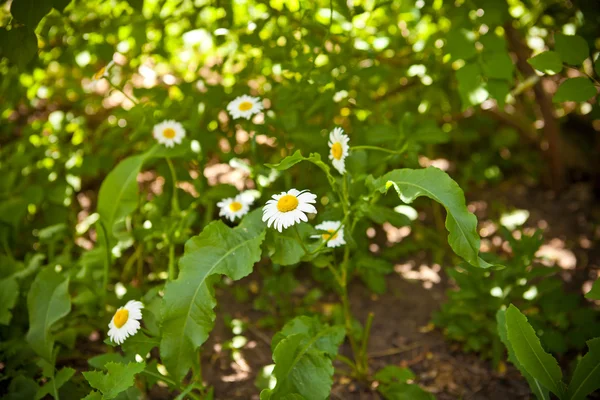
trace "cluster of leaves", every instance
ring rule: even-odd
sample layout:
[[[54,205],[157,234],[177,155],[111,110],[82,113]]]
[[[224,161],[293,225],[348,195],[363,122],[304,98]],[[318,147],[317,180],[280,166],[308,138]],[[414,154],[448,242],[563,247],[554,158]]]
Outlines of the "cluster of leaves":
[[[544,240],[541,229],[528,236],[522,229],[518,231],[520,238],[516,239],[512,232],[502,226],[502,234],[510,245],[512,256],[504,261],[491,254],[485,256],[492,257],[507,268],[492,270],[477,269],[463,263],[457,268],[447,270],[448,275],[455,281],[457,287],[447,292],[448,299],[434,316],[433,323],[442,329],[450,340],[461,342],[465,351],[477,352],[484,357],[491,357],[495,366],[504,358],[496,321],[496,312],[514,303],[528,312],[530,322],[541,336],[544,347],[555,353],[564,354],[570,349],[583,350],[587,339],[593,338],[600,328],[600,317],[596,311],[584,306],[582,297],[576,294],[566,293],[561,279],[557,275],[560,268],[544,266],[535,255]]]

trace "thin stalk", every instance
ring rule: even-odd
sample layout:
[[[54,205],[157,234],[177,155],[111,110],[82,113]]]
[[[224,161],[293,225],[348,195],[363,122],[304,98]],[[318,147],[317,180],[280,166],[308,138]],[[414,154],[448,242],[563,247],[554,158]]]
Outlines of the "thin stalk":
[[[117,86],[107,79],[107,80],[112,88],[120,92],[121,93],[128,99],[133,103],[136,105],[139,105],[139,101],[126,93],[123,89]]]
[[[177,178],[176,174],[175,169],[171,160],[168,156],[166,159],[167,164],[168,164],[171,175],[173,188],[172,199],[171,198],[172,206],[172,212],[176,214],[180,211],[177,195]]]
[[[147,375],[161,380],[173,386],[178,387],[180,386],[173,380],[167,377],[149,370],[143,370],[142,373]]]
[[[353,146],[349,149],[354,150],[371,150],[384,152],[392,154],[397,154],[395,155],[403,154],[405,150],[405,148],[403,148],[399,150],[391,150],[383,148],[376,146],[362,145],[360,146]]]
[[[338,354],[335,358],[349,366],[352,370],[356,370],[356,366],[354,362],[350,359],[342,355]]]
[[[297,225],[294,225],[294,231],[296,235],[297,240],[300,245],[306,254],[310,254],[310,252],[305,245],[301,237],[297,228]]]
[[[175,244],[171,241],[169,244],[169,259],[168,266],[169,276],[169,280],[172,281],[176,279],[175,255]]]
[[[369,340],[372,323],[374,316],[373,312],[369,312],[366,323],[361,344],[360,351],[360,363],[362,364],[363,372],[367,372],[368,370],[367,345]]]
[[[104,262],[103,277],[103,290],[102,295],[103,303],[105,303],[107,295],[107,291],[110,265],[111,261],[111,255],[109,241],[108,236],[108,232],[103,222],[100,222],[100,226],[103,232],[105,249],[106,249]],[[103,306],[103,312],[105,311],[105,307]]]
[[[55,368],[53,368],[52,385],[53,383],[53,396],[55,400],[59,400],[59,396],[57,387],[56,386],[55,372]]]

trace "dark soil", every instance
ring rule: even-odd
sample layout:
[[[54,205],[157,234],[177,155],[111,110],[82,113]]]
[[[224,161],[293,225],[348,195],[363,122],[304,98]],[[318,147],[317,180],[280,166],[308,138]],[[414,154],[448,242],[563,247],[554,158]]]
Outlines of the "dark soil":
[[[503,374],[493,370],[490,361],[483,361],[475,354],[463,354],[457,344],[449,343],[439,331],[433,329],[429,322],[433,314],[444,300],[444,292],[451,284],[441,270],[441,281],[426,289],[421,281],[408,281],[395,272],[388,277],[388,294],[375,296],[362,284],[355,282],[350,286],[350,300],[353,313],[363,324],[371,310],[375,315],[368,349],[371,372],[390,364],[409,367],[416,373],[418,383],[441,400],[452,399],[526,399],[531,396],[527,385],[518,372],[509,364]],[[580,292],[582,283],[598,275],[600,257],[593,244],[599,241],[600,231],[597,224],[600,214],[590,190],[586,185],[575,186],[559,197],[552,194],[518,185],[510,185],[505,188],[469,196],[475,206],[475,211],[480,221],[484,221],[497,211],[496,204],[504,204],[506,211],[517,208],[530,210],[530,217],[525,226],[543,228],[547,244],[562,241],[566,249],[576,256],[577,264],[575,268],[565,270],[563,276],[572,290]],[[225,292],[218,292],[219,307],[217,324],[203,354],[203,375],[206,382],[214,387],[216,399],[259,399],[259,392],[254,382],[262,366],[272,364],[270,342],[273,332],[258,329],[255,324],[264,314],[252,310],[252,300],[241,304]],[[331,399],[381,399],[375,389],[336,374]],[[250,327],[244,333],[249,342],[240,350],[241,357],[233,358],[231,350],[223,349],[221,345],[234,336],[222,320],[223,314],[244,320]],[[346,342],[341,349],[342,354],[351,355]]]

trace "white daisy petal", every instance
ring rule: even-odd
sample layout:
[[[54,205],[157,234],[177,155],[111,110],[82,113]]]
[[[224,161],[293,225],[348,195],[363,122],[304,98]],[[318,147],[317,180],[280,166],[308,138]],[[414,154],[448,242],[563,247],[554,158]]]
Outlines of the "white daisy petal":
[[[341,246],[346,244],[344,237],[344,227],[342,226],[340,221],[325,221],[314,228],[318,230],[325,232],[320,235],[313,235],[310,237],[316,238],[327,241],[327,247],[333,248]]]
[[[241,218],[249,212],[250,205],[244,199],[241,195],[237,195],[236,197],[232,198],[227,198],[220,201],[217,205],[220,209],[219,216],[224,216],[232,222],[237,218]],[[264,215],[263,220],[264,222]]]
[[[144,306],[141,302],[132,300],[127,302],[124,306],[118,309],[115,313],[109,324],[109,330],[107,334],[113,342],[120,345],[130,336],[135,335],[141,326],[139,321],[142,319],[142,313],[141,311]]]
[[[185,129],[183,127],[180,123],[173,120],[167,120],[155,125],[153,128],[153,136],[159,143],[164,145],[169,148],[174,147],[175,144],[180,144],[182,140],[186,135]]]
[[[306,191],[299,191],[296,189],[290,189],[289,191],[274,195],[268,200],[263,208],[263,215],[262,220],[267,222],[269,228],[272,226],[280,232],[284,229],[303,221],[306,222],[308,221],[307,213],[317,213],[316,208],[310,203],[316,203],[316,195]]]
[[[248,96],[249,95],[243,95],[238,97],[232,101],[227,105],[227,109],[232,118],[235,119],[241,118],[250,119],[254,115],[262,111],[263,110],[263,106],[260,98]]]
[[[331,160],[334,167],[342,176],[345,172],[345,159],[349,154],[349,138],[344,132],[342,128],[336,127],[330,134],[328,144],[330,148],[329,159]]]

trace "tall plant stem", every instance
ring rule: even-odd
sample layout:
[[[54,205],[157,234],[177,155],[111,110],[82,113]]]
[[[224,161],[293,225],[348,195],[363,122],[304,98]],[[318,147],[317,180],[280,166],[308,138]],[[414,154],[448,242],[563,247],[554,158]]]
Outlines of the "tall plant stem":
[[[102,300],[104,304],[106,302],[108,282],[111,259],[111,254],[109,242],[108,232],[103,222],[99,222],[101,228],[103,233],[104,238],[105,254],[103,273],[103,283]],[[102,309],[104,314],[105,308],[103,305]]]
[[[168,157],[167,156],[166,161],[167,163],[171,174],[173,190],[171,202],[172,204],[172,213],[174,214],[178,214],[180,210],[178,201],[177,192],[177,178],[175,169],[173,164],[170,158]]]

